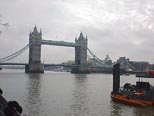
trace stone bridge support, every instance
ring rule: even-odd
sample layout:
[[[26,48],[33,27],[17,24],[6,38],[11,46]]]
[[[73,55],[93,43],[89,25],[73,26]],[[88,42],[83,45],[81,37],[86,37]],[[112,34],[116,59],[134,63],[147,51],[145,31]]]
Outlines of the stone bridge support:
[[[75,43],[80,44],[80,46],[76,46],[75,49],[75,65],[79,65],[77,66],[79,67],[72,69],[72,73],[90,73],[91,71],[90,64],[87,63],[87,47],[88,41],[87,37],[85,38],[82,33],[81,31],[79,38],[77,39],[76,37],[75,42]]]
[[[42,35],[41,30],[39,33],[37,30],[36,25],[32,33],[30,31],[29,38],[29,63],[30,64],[26,65],[25,70],[26,73],[44,73],[44,66],[41,62],[41,42],[40,42],[42,39]]]

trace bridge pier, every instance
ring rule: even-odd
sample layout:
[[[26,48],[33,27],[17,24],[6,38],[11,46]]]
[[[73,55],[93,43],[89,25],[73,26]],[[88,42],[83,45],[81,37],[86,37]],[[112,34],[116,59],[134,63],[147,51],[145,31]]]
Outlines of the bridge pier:
[[[25,66],[25,73],[44,73],[44,64],[40,63],[31,63],[33,64],[29,64]]]
[[[81,64],[76,67],[71,69],[71,73],[78,73],[87,74],[91,73],[91,65],[89,64],[83,64],[81,65]]]
[[[30,31],[29,38],[29,63],[30,64],[26,65],[25,70],[26,73],[44,73],[44,64],[41,63],[41,45],[42,35],[41,30],[39,33],[37,30],[36,25],[32,33]]]
[[[76,46],[75,49],[75,65],[78,65],[78,67],[72,69],[71,72],[74,73],[89,73],[91,72],[91,68],[90,64],[87,63],[87,45],[88,41],[87,37],[85,38],[82,33],[81,31],[79,38],[77,39],[76,37],[75,42],[75,43],[80,44],[80,46]]]

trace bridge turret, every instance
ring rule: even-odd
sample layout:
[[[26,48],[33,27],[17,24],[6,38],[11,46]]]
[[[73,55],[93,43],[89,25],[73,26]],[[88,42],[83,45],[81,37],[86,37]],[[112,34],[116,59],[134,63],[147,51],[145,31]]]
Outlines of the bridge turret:
[[[40,40],[42,40],[42,35],[40,31],[40,34],[37,30],[37,28],[35,25],[33,32],[30,33],[29,40],[30,45],[29,48],[29,63],[32,62],[41,62],[41,45]]]
[[[87,45],[88,39],[83,36],[82,32],[81,32],[79,37],[77,37],[79,38],[74,41],[79,44],[81,45],[79,47],[75,47],[75,64],[79,65],[80,64],[87,64]]]
[[[42,35],[41,30],[39,33],[38,31],[36,26],[35,26],[32,33],[31,32],[31,37],[29,38],[33,38],[42,39]]]
[[[40,35],[42,39],[42,32],[40,28]]]
[[[86,35],[86,38],[84,37],[82,32],[81,32],[78,38],[79,39],[75,38],[75,43],[80,44],[80,46],[76,46],[75,49],[75,64],[78,65],[78,68],[76,72],[89,72],[89,67],[87,61],[87,48],[88,40]]]
[[[29,37],[29,64],[28,71],[25,72],[44,72],[44,68],[42,63],[41,65],[41,42],[40,42],[42,39],[42,34],[41,29],[39,33],[38,31],[36,25],[33,30],[33,32],[30,32]]]
[[[30,39],[32,32],[31,34],[31,30],[30,29],[29,37]]]
[[[79,41],[83,41],[85,38],[83,35],[82,30],[78,39]]]
[[[87,37],[87,33],[86,36],[86,40],[88,40]]]

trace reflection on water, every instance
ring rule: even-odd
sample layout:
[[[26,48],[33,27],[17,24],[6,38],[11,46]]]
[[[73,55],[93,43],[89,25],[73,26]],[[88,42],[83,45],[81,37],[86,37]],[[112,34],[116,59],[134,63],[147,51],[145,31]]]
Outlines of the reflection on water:
[[[135,109],[133,113],[134,116],[154,116],[154,108],[153,107],[139,108],[138,107],[136,108]]]
[[[87,89],[87,75],[81,74],[76,74],[75,77],[74,87],[75,85],[73,92],[73,98],[71,107],[73,111],[72,112],[74,116],[88,116],[89,110],[88,99],[86,91]]]
[[[78,74],[74,75],[69,73],[56,73],[34,74],[28,74],[12,72],[4,73],[0,72],[0,86],[5,91],[4,96],[9,100],[13,99],[19,101],[19,102],[23,108],[23,116],[154,116],[154,108],[143,108],[130,106],[114,102],[110,99],[110,94],[112,90],[112,75],[98,74],[89,74],[91,75]],[[122,85],[127,82],[132,83],[136,81],[136,77],[132,75],[128,77],[122,76],[121,79]],[[150,79],[149,82],[154,83],[154,80]]]
[[[30,116],[34,115],[32,116],[42,116],[40,115],[42,106],[40,92],[41,94],[41,80],[42,82],[41,75],[39,74],[31,74],[28,76],[28,80],[26,88],[27,92],[26,91],[25,102],[26,104],[24,105],[26,105],[24,109],[26,110],[24,111],[26,114],[26,115]],[[33,114],[30,114],[31,113]]]
[[[111,109],[110,116],[123,116],[121,115],[122,111],[120,104],[115,103],[111,101]]]

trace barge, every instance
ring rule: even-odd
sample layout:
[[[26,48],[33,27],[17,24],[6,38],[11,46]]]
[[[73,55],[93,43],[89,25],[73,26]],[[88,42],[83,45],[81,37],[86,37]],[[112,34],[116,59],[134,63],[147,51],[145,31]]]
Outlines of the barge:
[[[131,85],[130,83],[126,83],[123,87],[120,87],[120,64],[115,64],[113,68],[113,91],[111,93],[111,97],[113,101],[119,102],[130,105],[137,106],[145,107],[146,106],[153,106],[154,108],[154,88],[149,82],[145,82],[141,81],[140,80],[136,82],[136,85]]]

